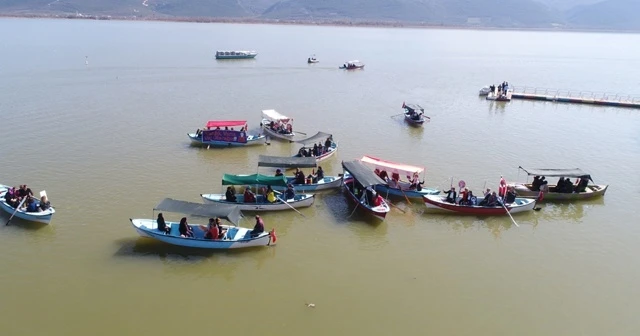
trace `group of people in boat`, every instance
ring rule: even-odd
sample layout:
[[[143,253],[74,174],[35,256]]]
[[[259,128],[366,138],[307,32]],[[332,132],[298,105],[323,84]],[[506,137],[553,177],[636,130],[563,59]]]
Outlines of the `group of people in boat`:
[[[196,133],[196,137],[201,137],[204,130],[198,129],[197,129]],[[228,130],[234,131],[234,128],[232,127],[230,128],[226,126],[224,128],[225,131],[230,131]],[[244,132],[247,130],[247,126],[245,126],[240,129],[240,132]],[[214,129],[216,130],[223,130],[219,126]],[[211,130],[211,128],[207,127],[206,130]]]
[[[372,188],[370,187],[364,187],[356,180],[354,180],[354,183],[346,185],[350,189],[360,202],[367,204],[371,207],[375,207],[383,205],[383,197]]]
[[[259,190],[259,192],[264,198],[268,203],[275,203],[282,200],[276,194],[276,190],[275,192],[269,184],[266,188],[262,187]],[[257,203],[257,198],[256,194],[252,191],[250,186],[246,186],[243,195],[243,203]],[[225,200],[228,202],[238,202],[235,188],[232,186],[228,186],[225,195]],[[295,197],[295,191],[292,184],[288,184],[287,188],[283,194],[285,200],[294,199]]]
[[[393,172],[391,178],[389,176],[386,170],[381,170],[377,168],[373,171],[377,175],[383,180],[385,181],[390,188],[403,189],[400,181],[400,176],[398,172]],[[406,175],[409,186],[407,190],[412,190],[421,191],[424,181],[420,181],[418,172],[414,172],[412,176]]]
[[[578,193],[585,192],[589,182],[589,177],[581,177],[575,185],[571,182],[570,178],[560,177],[557,183],[554,191],[558,193]],[[545,176],[535,176],[531,185],[531,190],[536,191],[549,192],[548,182],[545,178]]]
[[[354,69],[358,68],[358,65],[354,63],[344,63],[343,66],[343,68],[348,69]]]
[[[312,173],[307,176],[306,177],[304,173],[301,169],[297,168],[294,175],[293,185],[315,184],[319,182],[318,181],[324,179],[324,172],[321,166],[318,166],[318,171],[313,170]],[[281,176],[282,174],[280,170],[278,169],[275,176]]]
[[[221,227],[221,218],[215,217],[217,218],[209,218],[208,226],[198,225],[199,229],[202,230],[204,239],[213,240],[219,240],[224,239],[228,229]],[[186,238],[195,238],[194,230],[192,226],[188,224],[186,217],[182,217],[179,223],[178,231],[181,237]],[[260,216],[256,215],[256,223],[253,230],[249,232],[251,237],[256,237],[264,232],[264,223]],[[159,213],[156,221],[158,230],[166,234],[170,234],[171,230],[171,227],[167,225],[162,213]]]
[[[287,122],[277,121],[270,121],[267,126],[271,130],[276,133],[288,135],[293,133],[292,126],[292,124]]]
[[[318,142],[318,144],[314,144],[313,147],[302,147],[297,154],[301,157],[318,157],[323,155],[327,153],[332,148],[333,142],[332,138],[330,137],[325,140],[324,146],[322,142]]]
[[[472,191],[465,187],[460,193],[460,197],[457,197],[456,188],[452,187],[447,193],[445,201],[448,203],[464,206],[480,206],[493,207],[502,206],[502,203],[506,204],[510,204],[515,202],[517,194],[514,188],[510,186],[506,188],[504,195],[499,195],[494,191],[489,188],[484,192],[484,198],[479,201]]]
[[[35,198],[31,189],[26,185],[20,185],[18,189],[14,187],[9,188],[4,194],[4,200],[9,206],[15,209],[19,207],[23,211],[32,213],[46,211],[51,207],[50,203],[45,195],[42,196],[39,201]]]

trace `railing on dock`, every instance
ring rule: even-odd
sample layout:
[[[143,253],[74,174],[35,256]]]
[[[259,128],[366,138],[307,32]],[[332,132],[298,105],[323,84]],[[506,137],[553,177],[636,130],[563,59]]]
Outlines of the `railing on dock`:
[[[519,94],[550,97],[550,99],[565,98],[600,101],[634,104],[640,104],[640,96],[616,93],[569,90],[556,89],[532,87],[517,87],[512,87],[513,93],[517,95]]]

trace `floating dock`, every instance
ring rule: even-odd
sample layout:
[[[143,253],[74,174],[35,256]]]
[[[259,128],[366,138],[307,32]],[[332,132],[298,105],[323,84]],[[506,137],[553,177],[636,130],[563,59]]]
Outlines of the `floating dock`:
[[[640,96],[623,95],[610,93],[602,93],[578,91],[573,91],[540,88],[518,87],[514,87],[511,93],[511,98],[516,99],[521,99],[545,101],[579,104],[586,104],[617,107],[636,108],[640,109]]]

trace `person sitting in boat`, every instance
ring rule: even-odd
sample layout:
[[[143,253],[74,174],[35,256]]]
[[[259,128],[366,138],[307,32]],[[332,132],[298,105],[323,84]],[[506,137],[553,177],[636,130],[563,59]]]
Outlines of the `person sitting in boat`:
[[[283,176],[283,174],[281,170],[282,169],[276,169],[275,176]]]
[[[273,203],[276,202],[277,199],[274,191],[270,185],[267,186],[266,194],[266,198],[269,203]]]
[[[559,193],[562,193],[565,188],[565,179],[564,177],[560,177],[556,184],[556,189],[555,191]]]
[[[490,198],[491,196],[491,189],[489,188],[488,187],[484,194],[484,199],[477,205],[482,206],[487,206]]]
[[[228,202],[236,202],[237,200],[237,198],[234,191],[232,190],[231,186],[228,186],[225,195],[225,200]]]
[[[467,188],[465,188],[460,191],[461,198],[459,202],[459,205],[468,205],[469,199],[469,192]]]
[[[294,199],[295,197],[295,191],[292,184],[288,184],[288,186],[284,194],[286,200]]]
[[[447,196],[445,201],[449,203],[455,204],[456,202],[457,194],[455,190],[455,187],[451,187],[451,189],[447,192]]]
[[[157,219],[157,226],[158,230],[166,234],[170,233],[170,227],[167,226],[164,218],[162,213],[159,213]]]
[[[496,192],[495,191],[490,194],[487,204],[487,206],[492,207],[499,206],[498,199]]]
[[[15,191],[15,187],[10,187],[5,194],[5,201],[10,207],[15,208],[18,206],[19,202]]]
[[[581,177],[579,182],[574,191],[577,193],[585,192],[588,185],[589,180],[585,177]]]
[[[317,181],[324,179],[324,172],[321,166],[318,166],[318,170],[316,172],[314,179],[315,179],[315,183],[317,183]]]
[[[202,133],[202,130],[198,129],[197,129],[196,133],[196,137],[200,137]]]
[[[471,206],[476,206],[477,204],[477,197],[473,195],[472,191],[469,191],[468,201],[468,205]]]
[[[37,211],[45,211],[50,208],[50,203],[45,195],[43,195],[40,199],[39,206],[39,210]]]
[[[296,168],[295,177],[295,184],[305,184],[305,174],[298,168]]]
[[[262,233],[264,232],[264,223],[260,216],[258,215],[255,216],[256,220],[256,223],[253,230],[249,232],[251,237],[253,238],[258,236]]]
[[[220,234],[219,229],[215,222],[214,218],[209,218],[208,226],[206,227],[202,225],[200,225],[201,230],[205,232],[204,235],[204,239],[206,239],[213,240],[218,239]]]
[[[383,200],[382,196],[378,193],[375,197],[373,202],[373,206],[376,207],[381,206],[383,204]]]
[[[389,180],[388,173],[387,174],[386,170],[382,170],[376,169],[374,172],[383,180],[386,182],[390,181]]]
[[[193,237],[193,231],[190,225],[188,225],[186,216],[180,219],[179,228],[179,232],[182,238],[183,237]]]
[[[540,176],[534,176],[534,178],[531,184],[531,190],[534,191],[539,191],[540,182]]]
[[[298,155],[301,157],[306,157],[306,152],[304,147],[303,147],[299,149]]]
[[[249,186],[247,186],[243,194],[244,202],[247,203],[251,203],[256,202],[256,198],[254,193],[251,190]]]
[[[25,197],[28,196],[33,196],[33,194],[30,188],[28,188],[26,184],[24,185],[20,185],[20,189],[17,192],[18,199],[21,200]]]
[[[331,137],[328,137],[325,141],[325,142],[324,146],[326,151],[330,151],[329,150],[332,146],[333,142]]]
[[[422,185],[424,182],[425,181],[421,182],[419,180],[419,175],[416,171],[410,179],[409,176],[407,176],[410,182],[410,187],[408,188],[412,190],[421,191],[422,189]]]
[[[227,231],[227,229],[223,228],[221,225],[221,219],[217,217],[215,219],[215,225],[217,226],[219,234],[218,237],[218,239],[222,239],[226,233]]]
[[[27,196],[27,202],[26,200],[27,206],[26,211],[29,212],[38,212],[38,206],[33,197],[29,196]]]
[[[515,202],[517,195],[514,188],[513,187],[509,187],[505,197],[504,199],[504,203],[506,204],[510,204]]]

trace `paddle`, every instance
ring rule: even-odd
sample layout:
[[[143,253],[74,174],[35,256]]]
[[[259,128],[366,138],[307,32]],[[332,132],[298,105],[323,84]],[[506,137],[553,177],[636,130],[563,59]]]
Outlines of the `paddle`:
[[[27,196],[25,196],[19,204],[15,209],[15,210],[5,225],[9,225],[10,222],[19,209],[26,200],[27,198]]]
[[[396,205],[392,203],[389,199],[385,199],[386,202],[392,206],[396,208],[404,213],[405,213],[407,212]]]
[[[303,135],[307,135],[308,134],[300,131],[297,131],[295,132]]]
[[[276,196],[276,199],[280,200],[282,202],[292,209],[293,210],[302,216],[306,218],[306,216],[305,216],[300,212],[292,206],[289,204],[284,200],[279,197]]]
[[[502,200],[498,198],[498,203],[502,205],[502,206],[505,210],[507,214],[508,214],[512,221],[516,226],[517,227],[519,227],[518,223],[516,222],[510,213],[508,209],[505,205]]]
[[[404,113],[400,113],[402,114],[399,114],[391,116],[391,118],[393,118],[399,116],[404,115]]]

